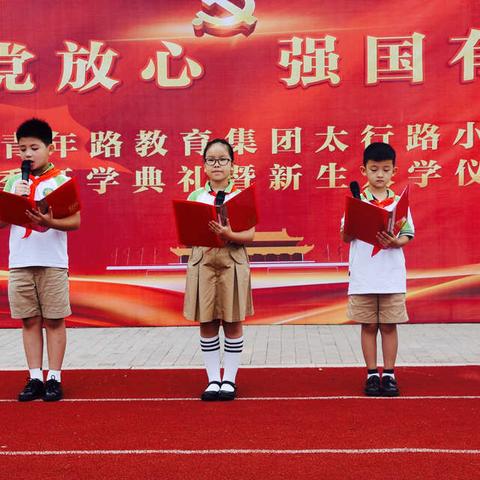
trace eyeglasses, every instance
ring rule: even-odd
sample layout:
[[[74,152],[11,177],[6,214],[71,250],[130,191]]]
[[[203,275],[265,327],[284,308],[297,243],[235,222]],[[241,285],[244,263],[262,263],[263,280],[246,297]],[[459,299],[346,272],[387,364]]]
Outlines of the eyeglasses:
[[[226,166],[232,160],[229,158],[218,158],[208,157],[205,159],[205,163],[209,166],[213,166],[217,163],[221,166]]]

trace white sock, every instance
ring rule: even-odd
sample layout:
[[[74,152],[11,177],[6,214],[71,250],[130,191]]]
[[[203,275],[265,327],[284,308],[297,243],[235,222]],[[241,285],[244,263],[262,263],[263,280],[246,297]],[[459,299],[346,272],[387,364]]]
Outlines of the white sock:
[[[37,379],[43,382],[43,373],[41,368],[32,368],[34,369],[29,369],[29,375],[31,379]]]
[[[206,370],[209,382],[215,381],[220,382],[220,348],[219,335],[209,338],[200,337],[200,343]],[[214,384],[207,387],[206,391],[219,391],[220,387]]]
[[[382,377],[390,376],[391,377],[394,379],[395,379],[395,377],[394,373],[387,373],[383,372],[382,375]]]
[[[49,371],[47,375],[47,381],[53,379],[59,382],[61,382],[61,371],[59,370],[49,370]]]
[[[228,381],[234,383],[239,366],[242,352],[243,348],[243,336],[238,338],[232,339],[225,336],[224,351],[224,370],[223,381]],[[233,387],[227,384],[222,385],[222,390],[230,392],[234,391]]]

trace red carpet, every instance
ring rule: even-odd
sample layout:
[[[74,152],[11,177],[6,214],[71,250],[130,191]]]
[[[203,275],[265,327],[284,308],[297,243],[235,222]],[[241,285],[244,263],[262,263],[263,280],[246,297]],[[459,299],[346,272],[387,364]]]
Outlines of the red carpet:
[[[309,478],[376,479],[467,479],[480,478],[480,422],[478,415],[480,404],[480,367],[397,368],[402,397],[395,399],[350,398],[361,394],[364,369],[243,369],[239,376],[239,401],[223,403],[206,403],[194,400],[204,387],[205,375],[202,370],[126,371],[65,371],[64,385],[67,401],[51,405],[40,401],[27,404],[7,401],[15,398],[24,381],[25,372],[0,372],[1,388],[0,419],[0,479],[41,478],[178,478],[207,479],[218,478],[265,479],[292,478],[296,480]],[[61,454],[40,455],[47,451]],[[137,399],[124,402],[112,399]],[[273,397],[289,397],[281,399],[267,400]]]

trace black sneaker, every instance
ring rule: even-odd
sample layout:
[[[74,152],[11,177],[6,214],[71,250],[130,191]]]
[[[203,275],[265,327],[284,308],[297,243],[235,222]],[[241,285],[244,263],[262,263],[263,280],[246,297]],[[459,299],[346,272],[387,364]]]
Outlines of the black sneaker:
[[[18,400],[22,402],[31,401],[37,399],[42,398],[45,392],[45,388],[44,384],[41,380],[37,379],[31,379],[29,378],[27,383],[23,390],[18,396]]]
[[[399,396],[399,391],[398,387],[397,382],[394,378],[389,375],[383,375],[381,381],[381,385],[382,395],[388,397],[394,397]]]
[[[63,397],[63,393],[61,383],[56,380],[52,378],[45,383],[45,392],[43,396],[43,400],[48,402],[49,401],[60,401]]]
[[[364,391],[367,396],[381,396],[380,379],[379,375],[373,375],[366,379],[366,381]]]

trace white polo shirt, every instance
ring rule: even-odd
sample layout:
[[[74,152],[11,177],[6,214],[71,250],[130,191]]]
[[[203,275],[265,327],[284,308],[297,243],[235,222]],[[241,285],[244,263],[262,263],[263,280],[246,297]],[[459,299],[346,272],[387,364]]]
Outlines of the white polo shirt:
[[[27,229],[23,227],[11,225],[10,229],[9,246],[9,268],[18,268],[34,266],[68,268],[67,237],[67,232],[52,229],[42,232],[32,231],[29,237],[23,238]],[[64,175],[57,175],[57,176],[38,183],[35,193],[35,201],[42,200],[46,195],[70,179]],[[8,180],[4,189],[7,192],[14,193],[16,184],[21,180],[21,173],[12,177]]]
[[[373,246],[358,239],[350,241],[349,264],[349,283],[348,294],[373,294],[406,293],[406,270],[404,253],[402,248],[381,249],[376,255],[372,257]],[[414,227],[412,217],[409,208],[407,221],[397,236],[406,235],[414,238]],[[367,189],[362,193],[361,200],[368,202],[374,200],[373,195]],[[391,190],[387,189],[387,198],[394,196],[396,201],[400,198]],[[384,208],[388,210],[392,209],[393,205]],[[344,220],[342,218],[342,229]]]

